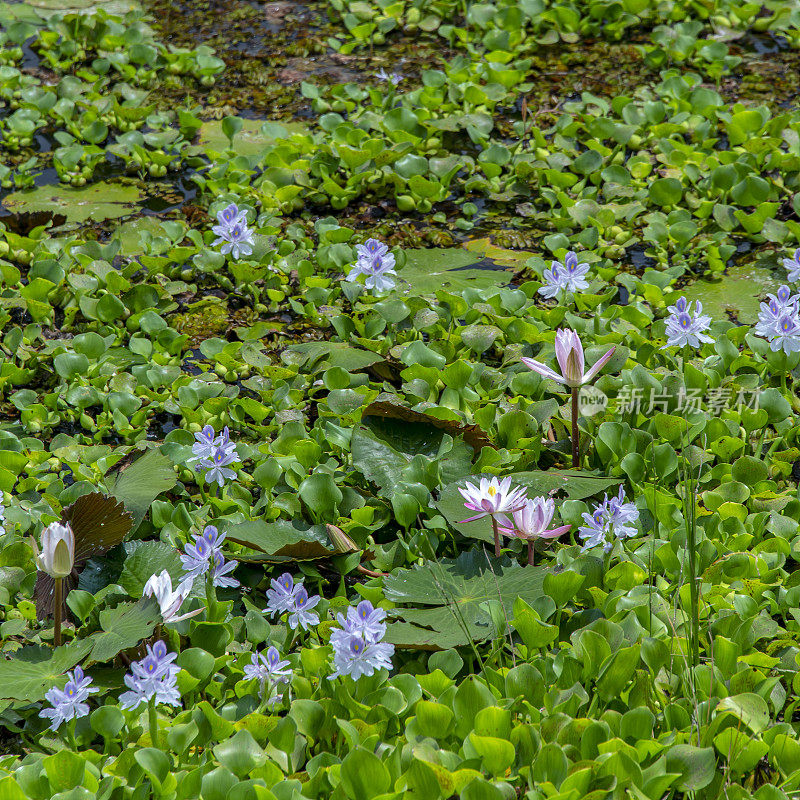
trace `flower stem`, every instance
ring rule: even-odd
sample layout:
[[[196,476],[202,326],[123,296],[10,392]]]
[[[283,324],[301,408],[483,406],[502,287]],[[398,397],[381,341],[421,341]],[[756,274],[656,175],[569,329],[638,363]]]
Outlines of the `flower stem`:
[[[579,439],[578,418],[578,403],[579,389],[575,386],[572,390],[572,434],[571,438],[572,444],[572,463],[573,469],[580,469]]]
[[[494,541],[495,557],[498,558],[501,556],[501,546],[499,533],[496,519],[492,515],[492,524],[494,537]]]
[[[152,747],[158,747],[158,727],[155,703],[155,698],[151,698],[148,704],[148,717],[150,738]]]
[[[534,564],[534,552],[533,541],[528,541],[528,557],[527,564],[533,566]]]
[[[61,620],[63,600],[63,578],[55,578],[54,601],[54,643],[56,647],[62,645],[61,626]]]

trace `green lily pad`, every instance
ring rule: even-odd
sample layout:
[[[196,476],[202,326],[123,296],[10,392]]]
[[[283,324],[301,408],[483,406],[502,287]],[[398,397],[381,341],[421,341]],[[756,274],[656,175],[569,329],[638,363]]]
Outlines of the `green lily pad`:
[[[767,293],[774,293],[785,281],[785,274],[778,272],[765,260],[759,262],[732,266],[718,281],[698,281],[686,288],[683,293],[688,300],[699,300],[703,306],[703,312],[711,315],[715,320],[733,317],[742,323],[751,324],[757,321],[760,303]]]
[[[244,119],[242,128],[234,137],[234,148],[237,154],[247,156],[260,153],[269,145],[294,133],[304,133],[308,130],[303,124],[294,122],[283,122],[279,123],[260,119]],[[229,145],[228,139],[223,131],[221,119],[202,123],[199,133],[199,145],[202,149],[219,152],[225,150]]]
[[[398,271],[397,289],[402,293],[433,294],[438,290],[459,291],[469,288],[481,289],[500,288],[509,284],[514,270],[478,252],[473,252],[460,248],[409,250],[405,251],[407,260],[403,268]]]
[[[124,216],[134,211],[134,206],[141,198],[141,193],[136,187],[102,182],[78,189],[61,186],[45,186],[29,191],[12,193],[3,199],[3,205],[13,213],[43,211],[60,212],[66,216],[69,223],[80,223],[90,219],[100,221]]]

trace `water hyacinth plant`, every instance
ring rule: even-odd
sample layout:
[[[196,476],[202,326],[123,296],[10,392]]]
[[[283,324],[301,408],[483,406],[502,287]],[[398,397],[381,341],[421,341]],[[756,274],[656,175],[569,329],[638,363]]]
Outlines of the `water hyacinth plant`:
[[[52,687],[46,692],[45,697],[51,704],[53,708],[45,708],[40,711],[40,716],[50,721],[52,730],[57,730],[64,722],[86,716],[89,712],[88,699],[91,694],[99,692],[99,688],[91,686],[92,678],[84,674],[83,670],[80,666],[76,666],[73,671],[67,673],[67,681],[63,689]]]
[[[670,347],[690,347],[696,349],[700,348],[703,343],[713,343],[714,339],[705,333],[709,328],[711,323],[711,317],[702,313],[702,305],[699,301],[695,301],[695,308],[693,313],[691,302],[687,302],[685,297],[681,297],[668,310],[670,314],[666,321],[666,329],[667,343],[662,349]]]
[[[587,289],[589,284],[585,277],[591,266],[579,263],[577,254],[572,251],[568,251],[563,262],[552,261],[550,270],[545,271],[543,275],[545,285],[537,291],[547,299],[553,299],[561,297],[568,292],[575,293]]]
[[[571,390],[572,404],[572,456],[574,469],[580,468],[580,456],[578,418],[578,400],[580,387],[591,382],[614,354],[616,347],[613,346],[586,372],[583,346],[576,332],[568,329],[560,329],[556,332],[555,343],[555,351],[556,359],[561,370],[560,374],[535,359],[522,357],[521,361],[530,369],[545,377],[567,386]]]
[[[337,620],[340,627],[332,631],[330,640],[334,651],[333,659],[334,672],[329,676],[329,680],[345,676],[357,680],[363,676],[369,677],[379,669],[392,670],[391,658],[394,652],[394,644],[382,641],[386,631],[385,619],[387,614],[381,609],[375,609],[369,601],[363,600],[355,607],[349,607],[345,615],[337,614]]]
[[[221,245],[220,252],[224,255],[229,253],[236,259],[253,254],[254,244],[254,231],[246,225],[246,212],[238,208],[236,204],[232,203],[217,214],[218,224],[212,227],[212,232],[218,237],[212,242],[212,246]]]

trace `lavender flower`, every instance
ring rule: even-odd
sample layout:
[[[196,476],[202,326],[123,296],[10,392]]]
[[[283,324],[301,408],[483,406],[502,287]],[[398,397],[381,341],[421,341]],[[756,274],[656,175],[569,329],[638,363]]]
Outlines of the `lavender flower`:
[[[317,595],[310,597],[305,589],[302,586],[294,595],[293,605],[288,610],[290,613],[288,620],[290,627],[295,631],[299,626],[306,630],[312,625],[319,625],[319,616],[311,610],[318,604],[321,598]]]
[[[357,243],[356,248],[358,259],[361,260],[369,261],[376,256],[386,256],[389,252],[389,246],[373,238],[369,238],[363,245]]]
[[[260,692],[262,696],[270,705],[279,701],[279,696],[269,699],[273,688],[279,684],[286,684],[291,680],[292,672],[288,661],[281,659],[279,651],[272,645],[266,652],[261,654],[253,653],[251,663],[244,666],[244,674],[249,679],[257,678],[260,683]]]
[[[302,582],[298,584],[294,584],[292,576],[288,573],[284,573],[277,579],[271,579],[271,588],[266,591],[268,602],[267,607],[263,613],[278,614],[285,612],[294,607],[296,594],[302,589]]]
[[[757,322],[754,328],[756,334],[765,338],[770,338],[776,335],[777,327],[782,317],[786,314],[787,309],[774,297],[767,303],[763,301],[760,305],[760,309]]]
[[[800,351],[800,320],[796,308],[784,312],[777,321],[773,330],[773,334],[769,340],[771,350],[776,352],[782,349],[786,355],[791,353]]]
[[[396,72],[388,73],[382,68],[376,73],[376,77],[381,81],[389,81],[393,86],[397,86],[403,79],[403,74]]]
[[[571,388],[577,388],[592,381],[602,368],[612,356],[615,351],[615,346],[611,347],[588,371],[584,372],[585,363],[583,346],[576,332],[568,329],[560,329],[556,332],[555,343],[555,352],[557,361],[561,370],[560,375],[555,371],[534,359],[522,357],[521,361],[530,369],[545,377],[566,385]]]
[[[50,720],[52,730],[57,730],[64,721],[85,717],[89,712],[89,707],[86,701],[91,693],[99,692],[99,688],[90,687],[93,678],[85,676],[81,666],[76,666],[73,672],[66,673],[68,679],[63,690],[53,687],[46,692],[45,696],[54,708],[46,708],[41,710],[39,716]]]
[[[479,513],[462,521],[469,522],[488,516],[493,518],[499,525],[510,526],[511,523],[507,515],[522,507],[526,499],[526,487],[516,487],[511,489],[511,476],[499,481],[496,476],[490,479],[481,478],[479,487],[467,482],[465,487],[457,489],[465,500],[464,506],[468,509]]]
[[[212,244],[212,247],[222,243],[220,250],[222,254],[231,253],[235,259],[243,255],[252,255],[254,245],[253,230],[246,226],[246,211],[240,211],[235,204],[231,204],[218,214],[218,220],[219,224],[213,227],[212,232],[218,237]]]
[[[367,289],[374,289],[378,291],[391,290],[395,285],[395,281],[388,275],[396,275],[394,268],[396,262],[393,254],[388,251],[384,253],[376,253],[369,258],[365,257],[360,253],[357,261],[348,274],[346,279],[351,282],[357,281],[358,277],[362,275],[366,276],[365,285]],[[368,240],[367,245],[376,240]],[[385,244],[380,246],[386,248]]]
[[[354,608],[349,606],[346,615],[336,615],[341,628],[333,630],[330,640],[334,650],[334,673],[328,678],[332,680],[339,676],[347,675],[356,680],[363,675],[370,676],[378,669],[392,669],[391,658],[395,650],[392,644],[380,641],[386,633],[385,612],[380,609],[376,609],[367,601],[362,601]]]
[[[572,251],[568,251],[563,262],[552,261],[550,270],[544,273],[545,286],[539,289],[539,293],[549,299],[556,297],[560,292],[570,292],[574,293],[588,288],[588,282],[584,279],[591,265],[579,263],[577,254]]]
[[[524,505],[513,512],[513,526],[500,528],[507,535],[530,541],[537,538],[548,539],[556,538],[566,532],[572,526],[566,525],[547,530],[555,511],[555,503],[552,498],[537,497],[533,498],[527,498]]]
[[[795,250],[792,258],[784,258],[782,261],[784,268],[786,268],[788,272],[787,279],[790,282],[797,282],[800,278],[800,248]]]
[[[196,577],[207,573],[213,566],[212,581],[214,586],[234,588],[240,585],[236,579],[226,576],[235,569],[236,565],[234,561],[226,562],[222,553],[221,545],[225,538],[225,534],[219,534],[215,526],[207,526],[202,534],[195,534],[193,543],[186,543],[184,553],[180,556],[183,568],[186,573],[179,589],[183,588],[188,586],[187,595]]]
[[[152,647],[148,645],[146,657],[131,664],[131,672],[123,678],[130,691],[125,692],[119,697],[120,706],[125,709],[133,709],[144,703],[166,704],[180,707],[180,694],[177,688],[177,676],[181,669],[172,663],[177,657],[177,653],[169,653],[165,643],[159,640]]]
[[[691,302],[687,303],[683,297],[678,300],[674,306],[669,307],[670,315],[666,321],[667,344],[660,349],[665,349],[672,346],[682,347],[688,345],[694,348],[700,348],[703,342],[712,343],[714,340],[704,332],[710,327],[711,317],[702,313],[702,304],[698,301],[694,301],[696,307],[693,315],[691,309]]]
[[[579,528],[578,536],[585,541],[582,550],[587,550],[602,544],[606,553],[612,549],[615,537],[621,539],[629,538],[637,534],[637,529],[632,525],[639,519],[639,513],[634,503],[625,501],[625,490],[621,486],[618,495],[609,499],[605,494],[603,502],[598,505],[591,514],[587,513],[582,514],[586,525]]]

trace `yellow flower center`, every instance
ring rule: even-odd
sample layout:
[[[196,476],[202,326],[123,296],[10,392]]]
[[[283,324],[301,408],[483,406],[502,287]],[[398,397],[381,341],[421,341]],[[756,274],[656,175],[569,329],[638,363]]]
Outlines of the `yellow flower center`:
[[[490,486],[488,489],[488,494],[492,497],[494,497],[497,492],[497,490],[494,486]]]

